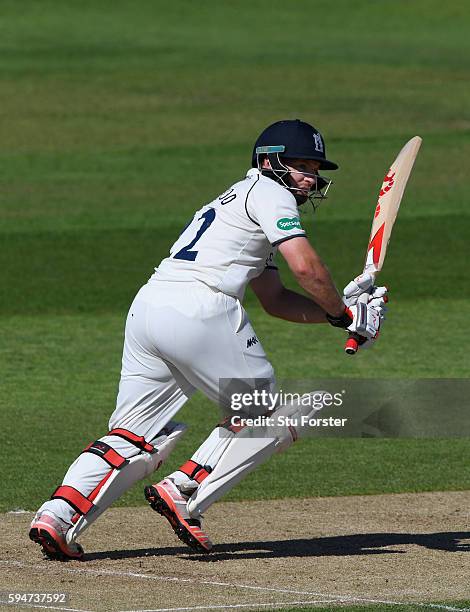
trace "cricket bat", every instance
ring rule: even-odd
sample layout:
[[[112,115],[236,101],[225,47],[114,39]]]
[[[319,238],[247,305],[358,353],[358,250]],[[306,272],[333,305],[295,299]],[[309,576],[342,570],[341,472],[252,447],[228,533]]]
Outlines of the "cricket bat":
[[[384,178],[379,194],[374,214],[370,236],[367,248],[363,272],[371,273],[374,278],[382,268],[391,234],[398,212],[405,188],[407,183],[422,141],[419,136],[415,136],[407,142],[401,150]],[[357,334],[351,333],[345,345],[345,350],[347,354],[353,355],[357,352],[359,345]]]

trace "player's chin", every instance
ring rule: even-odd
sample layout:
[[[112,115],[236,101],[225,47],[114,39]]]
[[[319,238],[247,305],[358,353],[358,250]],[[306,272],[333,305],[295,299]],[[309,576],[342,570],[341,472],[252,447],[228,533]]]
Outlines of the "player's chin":
[[[308,198],[308,193],[302,192],[294,194],[294,196],[296,200],[297,205],[299,206],[307,202]]]

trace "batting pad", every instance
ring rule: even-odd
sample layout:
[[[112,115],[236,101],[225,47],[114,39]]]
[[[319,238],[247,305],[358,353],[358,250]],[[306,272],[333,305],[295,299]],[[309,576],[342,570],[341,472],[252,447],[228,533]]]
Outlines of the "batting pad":
[[[282,452],[291,446],[293,442],[307,434],[308,427],[297,425],[310,418],[322,408],[312,402],[299,401],[282,405],[272,412],[270,416],[270,424],[259,426],[247,426],[237,433],[230,441],[213,470],[204,480],[190,499],[187,507],[190,514],[197,519],[206,509],[230,490],[256,467],[265,461],[276,452]],[[323,390],[302,395],[301,401],[323,395]],[[290,420],[295,426],[286,424]]]
[[[130,458],[123,468],[114,470],[94,500],[92,509],[80,517],[73,527],[67,533],[66,539],[68,543],[75,541],[94,521],[135,483],[149,475],[159,468],[169,455],[186,429],[186,424],[172,422],[173,429],[168,435],[160,436],[150,442],[157,449],[155,453],[141,452],[137,455]]]

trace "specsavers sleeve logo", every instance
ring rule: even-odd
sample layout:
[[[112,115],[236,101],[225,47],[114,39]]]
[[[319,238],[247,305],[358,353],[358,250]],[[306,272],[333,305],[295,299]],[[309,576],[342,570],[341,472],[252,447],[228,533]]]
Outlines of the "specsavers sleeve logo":
[[[294,217],[290,218],[282,218],[277,221],[277,227],[281,230],[283,230],[302,229],[300,221],[301,220],[297,217]]]

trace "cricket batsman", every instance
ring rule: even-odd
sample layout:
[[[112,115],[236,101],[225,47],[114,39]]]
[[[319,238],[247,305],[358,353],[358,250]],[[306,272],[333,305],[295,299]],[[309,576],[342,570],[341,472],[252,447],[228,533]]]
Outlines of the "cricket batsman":
[[[274,371],[242,305],[245,288],[249,283],[267,314],[297,323],[329,324],[358,335],[362,349],[375,343],[385,310],[386,288],[373,286],[372,276],[363,274],[350,282],[340,296],[327,269],[307,237],[299,217],[299,206],[323,198],[332,182],[319,172],[338,169],[338,165],[327,159],[324,140],[318,129],[298,119],[278,121],[265,129],[254,144],[251,167],[246,176],[196,212],[147,283],[138,291],[127,316],[118,396],[107,434],[88,445],[71,465],[61,484],[38,510],[31,524],[29,537],[41,546],[46,557],[63,560],[83,558],[83,550],[76,538],[137,481],[148,476],[161,466],[184,432],[186,426],[173,418],[197,389],[219,405],[228,407],[233,390],[270,390],[275,388]],[[291,427],[279,428],[273,436],[253,436],[250,427],[235,427],[225,420],[217,426],[189,460],[157,484],[145,487],[145,496],[151,507],[167,519],[178,537],[196,551],[210,552],[212,545],[202,526],[202,513],[245,476],[274,453],[287,449],[298,435]],[[284,288],[275,262],[278,250],[306,295]],[[286,415],[303,410],[306,417],[311,408],[280,405],[275,410]],[[229,390],[220,384],[222,380],[234,381]]]

